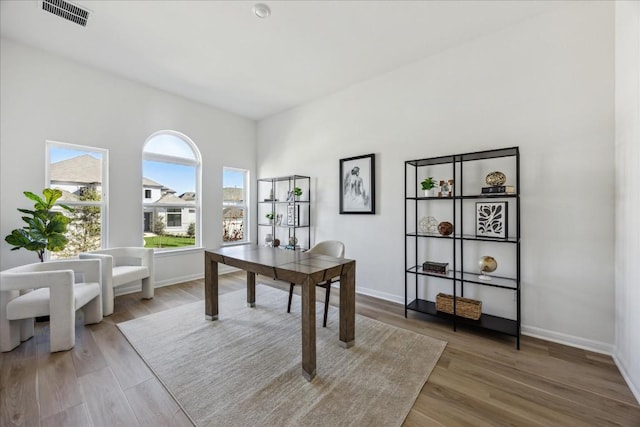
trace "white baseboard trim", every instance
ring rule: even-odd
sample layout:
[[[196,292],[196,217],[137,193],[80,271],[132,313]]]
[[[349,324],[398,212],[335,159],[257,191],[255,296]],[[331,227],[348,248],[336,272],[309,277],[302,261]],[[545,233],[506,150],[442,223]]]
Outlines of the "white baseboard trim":
[[[158,288],[172,285],[194,280],[199,280],[204,278],[204,274],[194,274],[185,276],[177,277],[161,281],[156,281],[153,288]],[[114,293],[115,296],[123,295],[142,291],[141,290],[141,282],[121,287],[115,288]],[[238,271],[238,269],[224,265],[219,265],[219,274],[226,274]]]
[[[356,293],[369,296],[388,301],[404,305],[404,299],[393,294],[388,293],[361,287],[356,287]]]
[[[562,333],[525,325],[521,325],[521,334],[565,345],[608,355],[613,356],[615,347],[611,344],[587,339]],[[365,288],[357,287],[357,293],[385,300],[403,305],[404,300],[396,295]]]
[[[630,375],[629,375],[624,363],[618,358],[617,354],[613,353],[613,359],[632,393],[636,399],[636,400],[640,405],[640,387],[635,385],[632,380]]]
[[[530,326],[522,325],[521,330],[522,335],[525,335],[565,345],[612,356],[614,352],[614,346],[611,344],[570,335],[558,332],[552,331]]]

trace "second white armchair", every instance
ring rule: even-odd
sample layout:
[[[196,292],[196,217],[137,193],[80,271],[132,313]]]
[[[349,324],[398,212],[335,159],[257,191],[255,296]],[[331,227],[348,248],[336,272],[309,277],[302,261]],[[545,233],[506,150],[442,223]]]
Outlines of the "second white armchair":
[[[111,315],[114,310],[114,288],[140,280],[142,283],[142,295],[144,299],[151,299],[154,295],[154,250],[151,248],[135,247],[119,247],[82,253],[78,254],[80,259],[96,259],[100,260],[102,269],[102,292],[103,314],[105,316]]]

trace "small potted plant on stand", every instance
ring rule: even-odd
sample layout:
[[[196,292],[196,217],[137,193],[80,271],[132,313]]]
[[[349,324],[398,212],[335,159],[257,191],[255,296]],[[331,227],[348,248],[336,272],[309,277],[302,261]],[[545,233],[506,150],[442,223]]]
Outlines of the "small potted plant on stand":
[[[299,200],[299,198],[302,194],[303,192],[301,188],[299,187],[294,187],[294,194],[296,198],[296,200]]]
[[[269,212],[265,214],[266,219],[267,218],[270,225],[273,224],[274,216],[275,218],[275,213],[273,212]]]
[[[421,182],[422,190],[424,190],[424,196],[427,197],[435,197],[436,181],[433,177],[427,177]]]

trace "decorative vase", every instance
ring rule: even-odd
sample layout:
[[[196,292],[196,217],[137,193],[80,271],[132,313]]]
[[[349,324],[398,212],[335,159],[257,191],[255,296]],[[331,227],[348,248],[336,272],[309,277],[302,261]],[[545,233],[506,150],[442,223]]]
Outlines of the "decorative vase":
[[[431,188],[433,189],[425,190],[424,191],[424,196],[427,197],[436,197],[435,188]]]

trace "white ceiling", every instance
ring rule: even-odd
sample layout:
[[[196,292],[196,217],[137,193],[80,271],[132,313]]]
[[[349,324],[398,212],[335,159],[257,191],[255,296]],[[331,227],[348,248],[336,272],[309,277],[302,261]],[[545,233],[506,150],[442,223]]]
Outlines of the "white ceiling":
[[[258,19],[251,10],[256,1],[106,1],[78,1],[74,3],[92,11],[87,26],[82,27],[41,10],[36,0],[1,0],[0,5],[0,29],[3,37],[34,46],[151,86],[254,119],[260,119],[339,90],[534,16],[559,6],[559,2],[545,1],[261,1],[271,6],[272,14],[268,19]]]

